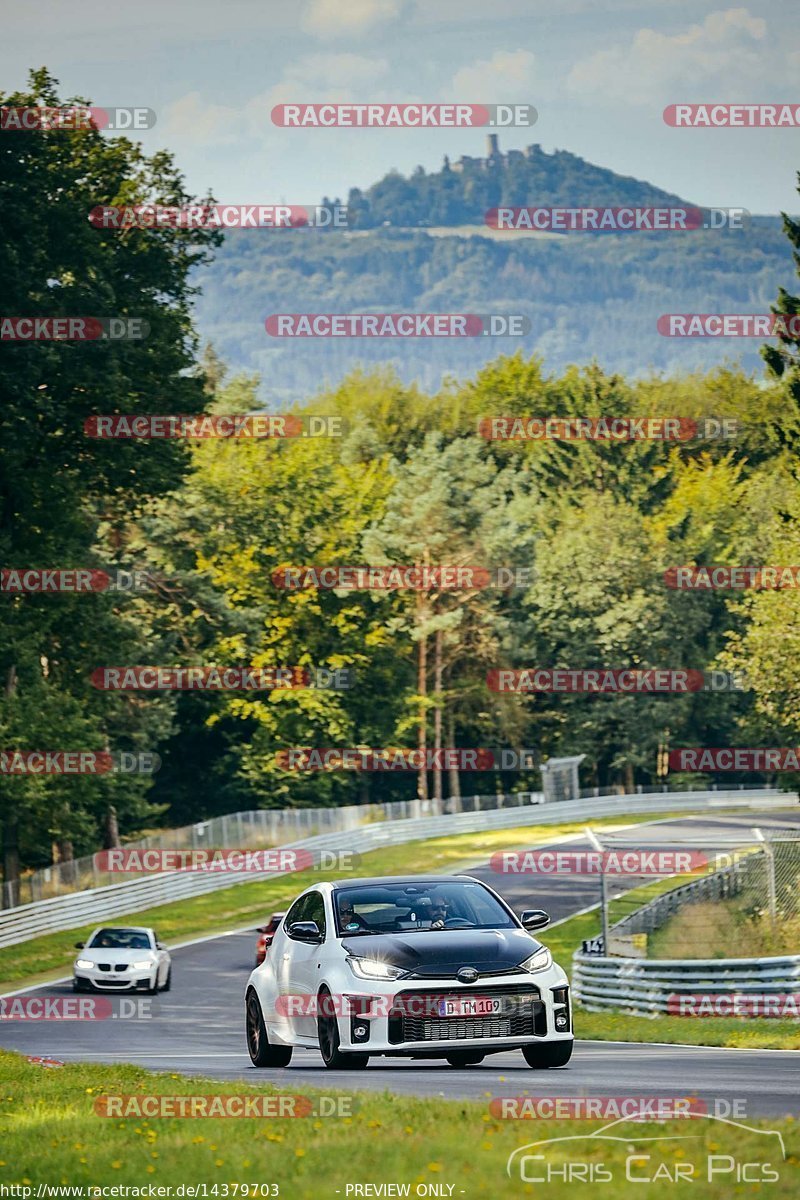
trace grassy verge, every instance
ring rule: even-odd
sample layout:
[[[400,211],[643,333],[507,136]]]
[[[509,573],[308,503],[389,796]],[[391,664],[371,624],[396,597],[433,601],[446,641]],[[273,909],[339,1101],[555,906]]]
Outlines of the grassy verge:
[[[620,1012],[589,1012],[576,1005],[574,1015],[575,1037],[595,1040],[655,1042],[743,1048],[800,1050],[800,1022],[788,1019],[700,1018],[665,1016],[635,1016]],[[556,960],[571,974],[572,955],[584,939],[596,936],[602,931],[599,909],[567,919],[542,935]],[[612,902],[609,908],[611,924],[631,909],[632,898],[641,904],[684,882],[683,877],[670,880],[660,880],[629,892],[625,898]]]
[[[601,1167],[608,1174],[590,1190],[598,1200],[642,1195],[641,1183],[626,1182],[626,1161],[633,1152],[651,1157],[636,1162],[636,1175],[662,1176],[645,1188],[649,1200],[674,1198],[676,1189],[661,1164],[673,1175],[677,1163],[690,1164],[704,1200],[725,1200],[738,1191],[734,1165],[719,1160],[727,1154],[738,1163],[770,1164],[778,1177],[768,1185],[771,1197],[796,1197],[800,1137],[792,1120],[747,1121],[749,1130],[704,1118],[660,1124],[627,1122],[609,1131],[625,1140],[587,1141],[606,1121],[497,1120],[489,1111],[489,1100],[474,1102],[326,1090],[341,1115],[318,1118],[322,1092],[302,1088],[313,1114],[306,1118],[107,1118],[94,1111],[98,1096],[275,1095],[289,1088],[150,1074],[137,1067],[76,1064],[48,1070],[8,1053],[0,1053],[3,1093],[0,1103],[0,1184],[29,1186],[34,1197],[39,1184],[85,1187],[206,1185],[206,1196],[240,1197],[242,1184],[278,1185],[259,1194],[294,1200],[346,1197],[349,1184],[408,1184],[410,1195],[517,1197],[543,1188],[523,1180],[550,1170],[560,1172],[542,1194],[561,1199],[572,1190],[564,1181],[564,1164],[590,1164],[593,1173]],[[536,1148],[544,1160],[528,1160],[521,1179],[518,1155],[510,1178],[505,1171],[509,1155],[532,1141],[568,1137],[582,1140]],[[785,1140],[786,1162],[777,1140],[765,1131],[778,1129]],[[528,1083],[540,1096],[548,1091],[543,1079]],[[709,1155],[717,1171],[708,1182]]]
[[[753,900],[748,897],[738,897],[727,901],[703,902],[685,906],[660,928],[652,933],[648,940],[648,956],[656,958],[706,958],[769,957],[796,953],[800,940],[800,916],[784,917],[773,929],[768,913],[753,910]]]
[[[237,927],[262,924],[272,910],[284,908],[297,894],[316,881],[344,877],[349,871],[303,871],[268,879],[243,883],[184,900],[124,915],[124,921],[155,927],[161,940],[167,943]],[[494,851],[538,844],[583,831],[586,822],[555,825],[527,825],[509,829],[445,837],[384,848],[362,855],[358,870],[362,875],[459,871],[479,861],[486,861]],[[58,932],[0,949],[0,982],[22,986],[60,968],[64,974],[71,970],[74,942],[84,940],[98,922]],[[593,821],[592,828],[612,828],[653,820],[653,814]]]

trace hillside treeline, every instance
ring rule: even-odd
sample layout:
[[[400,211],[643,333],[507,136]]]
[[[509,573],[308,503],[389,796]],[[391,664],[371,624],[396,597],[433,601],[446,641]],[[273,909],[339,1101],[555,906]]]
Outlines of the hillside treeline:
[[[657,780],[660,747],[792,744],[799,734],[797,591],[682,592],[667,586],[663,574],[679,564],[800,564],[796,366],[773,350],[770,378],[723,367],[700,373],[627,379],[593,364],[560,370],[524,354],[498,356],[467,379],[434,389],[404,382],[389,368],[347,374],[332,388],[309,386],[294,415],[341,417],[341,435],[239,440],[100,439],[86,436],[86,419],[105,414],[233,414],[258,410],[261,379],[231,372],[211,349],[201,356],[192,323],[193,273],[216,239],[202,231],[98,232],[85,219],[93,203],[192,201],[168,155],[146,159],[132,143],[91,132],[1,141],[3,193],[8,206],[0,266],[10,314],[143,317],[152,330],[146,343],[8,342],[0,355],[3,431],[0,440],[0,561],[4,569],[85,567],[145,572],[151,585],[140,592],[4,593],[0,639],[0,749],[151,752],[163,759],[158,775],[0,775],[5,879],[24,868],[91,851],[116,834],[245,808],[352,803],[406,797],[420,790],[470,793],[536,787],[537,771],[415,774],[288,770],[280,752],[291,747],[525,747],[536,757],[582,753],[584,786],[649,784]],[[657,695],[521,695],[490,690],[486,673],[531,667],[745,671],[743,690]],[[737,437],[675,441],[500,441],[479,435],[479,420],[492,416],[728,418],[738,423]],[[272,575],[286,566],[375,563],[526,569],[524,586],[452,591],[282,589]],[[92,685],[97,667],[136,665],[347,670],[351,688],[250,691],[106,691]],[[40,71],[27,94],[3,98],[5,104],[58,103],[54,82]],[[778,305],[794,313],[799,303],[783,293]]]

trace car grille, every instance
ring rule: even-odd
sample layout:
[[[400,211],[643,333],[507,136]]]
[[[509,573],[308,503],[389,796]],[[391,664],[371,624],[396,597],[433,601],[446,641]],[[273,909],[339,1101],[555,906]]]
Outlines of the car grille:
[[[433,1041],[458,1041],[471,1039],[545,1036],[547,1031],[546,1012],[537,987],[530,985],[483,988],[478,983],[474,989],[454,988],[437,989],[433,992],[402,992],[396,996],[388,1020],[388,1041],[393,1044]],[[499,997],[504,1001],[501,1012],[486,1016],[442,1018],[430,1010],[440,998],[458,996],[468,998],[475,995]]]
[[[461,964],[451,970],[444,970],[436,968],[428,972],[421,970],[410,972],[403,978],[414,979],[457,979],[457,973],[461,968]],[[519,974],[529,974],[524,969],[517,966],[505,967],[495,970],[476,968],[479,973],[479,980],[481,979]]]
[[[123,972],[127,970],[128,964],[117,964],[99,963],[98,966],[99,970],[106,972],[114,971],[119,972]]]

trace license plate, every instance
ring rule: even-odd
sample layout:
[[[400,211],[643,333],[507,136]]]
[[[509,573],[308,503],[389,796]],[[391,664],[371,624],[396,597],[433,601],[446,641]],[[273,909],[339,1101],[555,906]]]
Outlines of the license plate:
[[[461,1017],[492,1016],[500,1013],[502,1009],[502,1001],[498,998],[483,996],[471,996],[469,997],[451,997],[440,999],[438,1003],[439,1016],[444,1017]]]

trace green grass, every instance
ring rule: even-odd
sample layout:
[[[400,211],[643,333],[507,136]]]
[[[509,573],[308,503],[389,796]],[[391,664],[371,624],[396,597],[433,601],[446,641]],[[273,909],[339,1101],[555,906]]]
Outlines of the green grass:
[[[453,1186],[452,1196],[511,1198],[538,1193],[561,1200],[576,1189],[560,1180],[548,1186],[521,1182],[519,1174],[508,1178],[505,1165],[511,1152],[539,1139],[581,1136],[597,1131],[605,1122],[496,1119],[489,1111],[489,1100],[470,1102],[382,1094],[287,1088],[276,1083],[232,1082],[149,1073],[137,1067],[77,1064],[47,1070],[13,1054],[0,1052],[0,1185],[21,1184],[34,1190],[38,1184],[85,1187],[207,1185],[207,1196],[235,1196],[234,1184],[278,1184],[281,1200],[346,1199],[347,1184],[409,1184],[412,1197],[418,1184]],[[726,1200],[741,1190],[730,1173],[706,1181],[708,1155],[730,1155],[738,1162],[770,1163],[780,1178],[768,1184],[770,1196],[780,1199],[797,1196],[797,1169],[800,1144],[796,1123],[792,1119],[746,1120],[753,1132],[706,1119],[661,1124],[624,1122],[624,1141],[561,1143],[545,1149],[547,1161],[561,1168],[568,1162],[602,1164],[614,1181],[595,1183],[585,1192],[598,1200],[615,1200],[645,1194],[651,1200],[673,1200],[676,1195],[697,1194],[705,1200]],[[96,1114],[94,1105],[100,1095],[291,1094],[318,1104],[321,1093],[335,1098],[353,1115],[322,1118],[191,1118],[110,1119]],[[625,1182],[625,1161],[633,1148],[650,1156],[649,1173],[661,1164],[691,1163],[697,1172],[696,1189],[661,1180],[647,1186]],[[509,1084],[505,1094],[548,1094],[547,1073],[529,1074],[522,1084]],[[778,1129],[783,1134],[788,1161],[783,1161],[775,1139],[757,1131]],[[692,1138],[686,1141],[667,1141],[669,1134]],[[530,1162],[528,1171],[543,1171],[543,1164]],[[638,1146],[639,1138],[660,1139]],[[639,1175],[649,1165],[637,1161]]]
[[[752,900],[744,895],[727,901],[701,902],[685,906],[648,938],[648,957],[663,958],[707,958],[770,957],[796,953],[800,938],[800,916],[783,917],[773,930],[768,913],[751,911]]]
[[[759,1019],[716,1017],[700,1018],[665,1016],[636,1016],[618,1012],[589,1012],[576,1005],[574,1016],[575,1035],[579,1038],[591,1040],[642,1042],[712,1046],[746,1049],[800,1050],[800,1022],[788,1019]]]
[[[301,871],[270,879],[240,883],[196,897],[127,914],[116,919],[155,927],[160,939],[167,943],[264,922],[272,911],[285,907],[295,896],[314,882],[345,877],[350,871]],[[509,829],[436,838],[422,842],[386,847],[361,856],[358,874],[390,875],[395,873],[454,872],[488,859],[493,851],[537,844],[584,831],[585,822],[554,825],[526,825]],[[22,986],[52,970],[71,971],[75,941],[84,940],[96,925],[97,921],[66,931],[57,931],[22,943],[0,949],[0,983]],[[611,828],[653,820],[653,815],[626,816],[593,821],[592,828]]]
[[[576,1004],[574,1012],[575,1037],[594,1040],[656,1042],[741,1048],[800,1050],[800,1022],[788,1019],[700,1018],[665,1016],[636,1016],[621,1012],[589,1012]],[[573,917],[544,932],[542,936],[555,958],[571,976],[572,956],[583,940],[596,936],[602,931],[599,908],[590,912]],[[670,880],[660,880],[631,891],[626,898],[612,902],[609,908],[611,924],[631,909],[632,898],[640,904],[686,881],[683,877]]]

